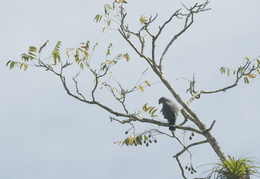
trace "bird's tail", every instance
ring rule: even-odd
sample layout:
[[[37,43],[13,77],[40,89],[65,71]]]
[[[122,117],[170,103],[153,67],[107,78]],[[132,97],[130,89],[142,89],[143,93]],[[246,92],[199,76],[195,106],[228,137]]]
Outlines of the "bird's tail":
[[[176,128],[173,126],[169,126],[169,130],[171,131],[175,131]]]

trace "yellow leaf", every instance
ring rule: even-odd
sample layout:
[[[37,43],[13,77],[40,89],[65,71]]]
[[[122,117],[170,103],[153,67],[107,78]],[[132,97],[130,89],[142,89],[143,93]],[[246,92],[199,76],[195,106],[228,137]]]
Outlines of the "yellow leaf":
[[[117,58],[121,58],[123,55],[124,54],[119,54],[118,53]]]
[[[125,55],[124,53],[124,57],[125,57],[127,62],[129,62],[130,58],[129,54],[127,52]]]
[[[117,1],[114,2],[124,3],[128,3],[124,0],[121,0]]]
[[[147,103],[143,106],[142,110],[143,108],[143,111],[147,111],[147,104],[149,103]]]
[[[120,145],[123,141],[118,141],[116,142],[113,143],[116,144]]]
[[[144,82],[149,86],[151,86],[151,84],[147,81]]]
[[[139,21],[140,21],[141,24],[143,24],[148,21],[146,18],[147,17],[141,16]]]
[[[128,144],[130,145],[134,145],[133,144],[135,140],[134,134],[130,134],[132,135],[128,138],[129,140]]]
[[[247,57],[244,58],[249,61],[251,60]]]
[[[121,97],[123,97],[124,99],[125,95],[124,91],[121,91]]]
[[[249,74],[245,76],[247,76],[247,77],[251,78],[255,78],[257,76],[254,74]]]
[[[143,93],[144,90],[142,86],[140,84],[138,87]]]
[[[26,71],[28,67],[28,65],[24,64],[23,67],[24,67],[24,71]]]
[[[225,73],[226,71],[227,70],[223,67],[221,67],[220,70],[221,74]]]
[[[146,43],[146,41],[144,37],[141,37],[141,41],[142,43]]]

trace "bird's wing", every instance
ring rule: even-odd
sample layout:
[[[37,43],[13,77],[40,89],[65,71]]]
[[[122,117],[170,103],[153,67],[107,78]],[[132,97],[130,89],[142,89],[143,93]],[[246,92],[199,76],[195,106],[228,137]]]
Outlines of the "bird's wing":
[[[164,116],[164,118],[166,118],[170,124],[175,124],[176,117],[175,114],[174,109],[172,103],[166,103],[163,105],[162,112]]]

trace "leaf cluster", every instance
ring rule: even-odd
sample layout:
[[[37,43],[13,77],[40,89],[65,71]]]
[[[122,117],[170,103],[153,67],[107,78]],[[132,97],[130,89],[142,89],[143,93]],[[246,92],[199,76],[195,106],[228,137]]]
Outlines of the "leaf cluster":
[[[229,77],[231,74],[236,76],[238,80],[242,78],[243,76],[244,82],[245,84],[249,84],[249,79],[256,78],[256,73],[260,74],[260,60],[257,58],[251,61],[248,57],[245,57],[246,62],[245,63],[242,67],[241,65],[237,70],[235,70],[225,67],[221,67],[220,70],[221,74],[225,74]]]
[[[43,63],[40,59],[41,53],[42,51],[46,46],[49,41],[48,40],[38,49],[34,46],[29,46],[28,52],[27,53],[23,53],[20,57],[21,57],[21,62],[10,60],[6,63],[6,66],[9,66],[10,69],[12,69],[15,67],[19,67],[24,69],[24,71],[26,71],[29,65],[34,66],[41,66],[42,62]],[[53,60],[51,65],[54,66],[58,63],[61,62],[61,58],[59,50],[60,50],[61,45],[61,41],[58,41],[51,53],[51,56],[47,59],[51,59]]]
[[[125,13],[125,9],[123,8],[123,4],[128,2],[122,0],[118,0],[120,1],[114,1],[112,5],[106,4],[104,6],[104,14],[98,14],[94,17],[94,21],[97,23],[102,21],[103,20],[105,24],[104,26],[103,24],[102,31],[104,31],[106,29],[110,29],[111,23],[112,21],[116,23],[116,24],[120,24],[121,21]],[[116,13],[116,14],[114,13],[115,11]],[[121,13],[118,13],[119,12]]]
[[[148,104],[147,102],[142,108],[144,112],[146,112],[152,117],[156,117],[158,116],[154,113],[159,109],[155,108],[155,106],[147,106]]]
[[[210,175],[214,174],[214,178],[225,179],[247,179],[250,175],[259,174],[257,170],[260,168],[255,165],[258,162],[256,162],[250,158],[243,158],[235,159],[234,157],[228,156],[228,160],[223,161],[219,163],[215,164],[215,166],[213,169],[211,174]]]
[[[143,144],[148,147],[149,145],[149,144],[153,143],[157,143],[157,140],[149,134],[150,135],[141,134],[136,136],[133,134],[131,134],[131,135],[122,141],[113,142],[116,144],[123,146],[125,144],[127,146],[134,146],[143,145]],[[127,132],[126,133],[127,135]]]
[[[68,59],[73,58],[73,60],[82,70],[86,67],[90,69],[93,73],[98,74],[100,74],[102,71],[105,75],[109,68],[110,68],[118,62],[118,60],[122,59],[123,58],[127,60],[125,61],[130,61],[130,57],[128,53],[116,55],[114,58],[110,59],[112,44],[112,43],[109,44],[107,49],[106,50],[106,60],[100,64],[100,66],[99,70],[95,70],[90,68],[90,62],[91,56],[94,51],[98,45],[98,43],[95,44],[91,50],[90,47],[90,42],[88,41],[85,43],[81,43],[80,47],[72,48],[67,48],[65,52],[66,55]],[[61,41],[58,41],[54,48],[53,49],[50,55],[50,57],[43,59],[41,59],[41,53],[42,51],[46,46],[49,41],[46,41],[39,49],[34,46],[30,46],[27,53],[23,53],[20,57],[21,57],[21,61],[16,61],[10,60],[5,64],[11,69],[15,68],[13,67],[18,67],[21,69],[23,68],[25,72],[29,66],[43,67],[47,70],[53,69],[52,68],[52,66],[56,66],[58,63],[62,63],[61,60],[60,47],[61,49]],[[49,60],[46,62],[47,58]]]

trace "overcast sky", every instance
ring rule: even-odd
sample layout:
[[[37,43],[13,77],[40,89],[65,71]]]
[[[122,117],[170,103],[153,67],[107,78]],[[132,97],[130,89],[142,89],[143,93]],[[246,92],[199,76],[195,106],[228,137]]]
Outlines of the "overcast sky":
[[[19,60],[20,55],[28,50],[28,46],[33,45],[38,47],[49,39],[49,51],[58,40],[62,41],[62,53],[67,47],[71,48],[89,40],[94,44],[99,41],[99,46],[95,53],[95,58],[105,58],[105,48],[110,42],[114,43],[114,56],[118,52],[130,54],[131,58],[130,62],[123,62],[115,73],[116,79],[121,80],[121,84],[130,87],[136,83],[144,70],[148,67],[130,48],[119,36],[115,30],[110,36],[108,32],[102,33],[102,23],[96,24],[93,20],[96,14],[103,12],[103,5],[113,1],[105,0],[94,1],[86,0],[22,0],[2,0],[0,11],[0,47],[1,51],[0,70],[1,89],[0,98],[1,111],[0,116],[0,178],[7,179],[51,179],[122,178],[126,179],[139,178],[148,178],[152,179],[161,178],[181,178],[180,171],[173,156],[177,151],[177,141],[158,135],[158,143],[145,147],[120,147],[112,142],[123,139],[129,126],[110,122],[108,113],[94,106],[88,105],[71,98],[65,92],[58,78],[50,73],[40,69],[29,68],[26,72],[16,69],[10,71],[5,65],[8,60]],[[192,78],[195,73],[198,89],[210,90],[220,88],[232,83],[232,78],[227,78],[219,73],[219,68],[223,66],[230,67],[234,69],[243,64],[245,56],[252,59],[260,55],[259,38],[260,21],[259,0],[217,0],[213,0],[209,5],[212,9],[196,16],[194,24],[172,47],[165,59],[165,69],[166,76],[184,100],[188,100],[190,96],[184,92],[188,87],[187,81],[175,79],[182,77]],[[260,88],[259,76],[248,85],[241,83],[237,87],[226,92],[202,97],[191,106],[205,124],[210,125],[214,119],[217,121],[212,131],[226,155],[238,157],[242,156],[260,158],[259,126]],[[154,30],[176,10],[181,7],[180,1],[173,0],[151,1],[129,0],[125,7],[130,15],[127,19],[132,28],[136,29],[140,27],[138,20],[141,15],[148,16],[158,14],[158,20],[154,26]],[[133,111],[138,111],[146,102],[159,108],[158,99],[162,96],[172,97],[161,83],[150,88],[146,88],[144,92],[136,91],[128,102],[129,108]],[[217,157],[211,148],[206,144],[192,149],[194,166],[199,173],[188,178],[198,177],[210,167],[197,167],[203,164],[217,162]],[[175,31],[175,24],[171,24],[157,46],[159,53],[163,48],[171,33]],[[149,69],[143,79],[152,82],[158,82]],[[110,97],[100,93],[103,103],[113,105]],[[142,129],[148,129],[154,126],[149,125],[135,124]],[[184,165],[190,163],[186,154],[182,161]],[[197,1],[182,1],[191,5]],[[161,130],[168,133],[168,129],[161,126]],[[163,120],[160,114],[158,120]]]

